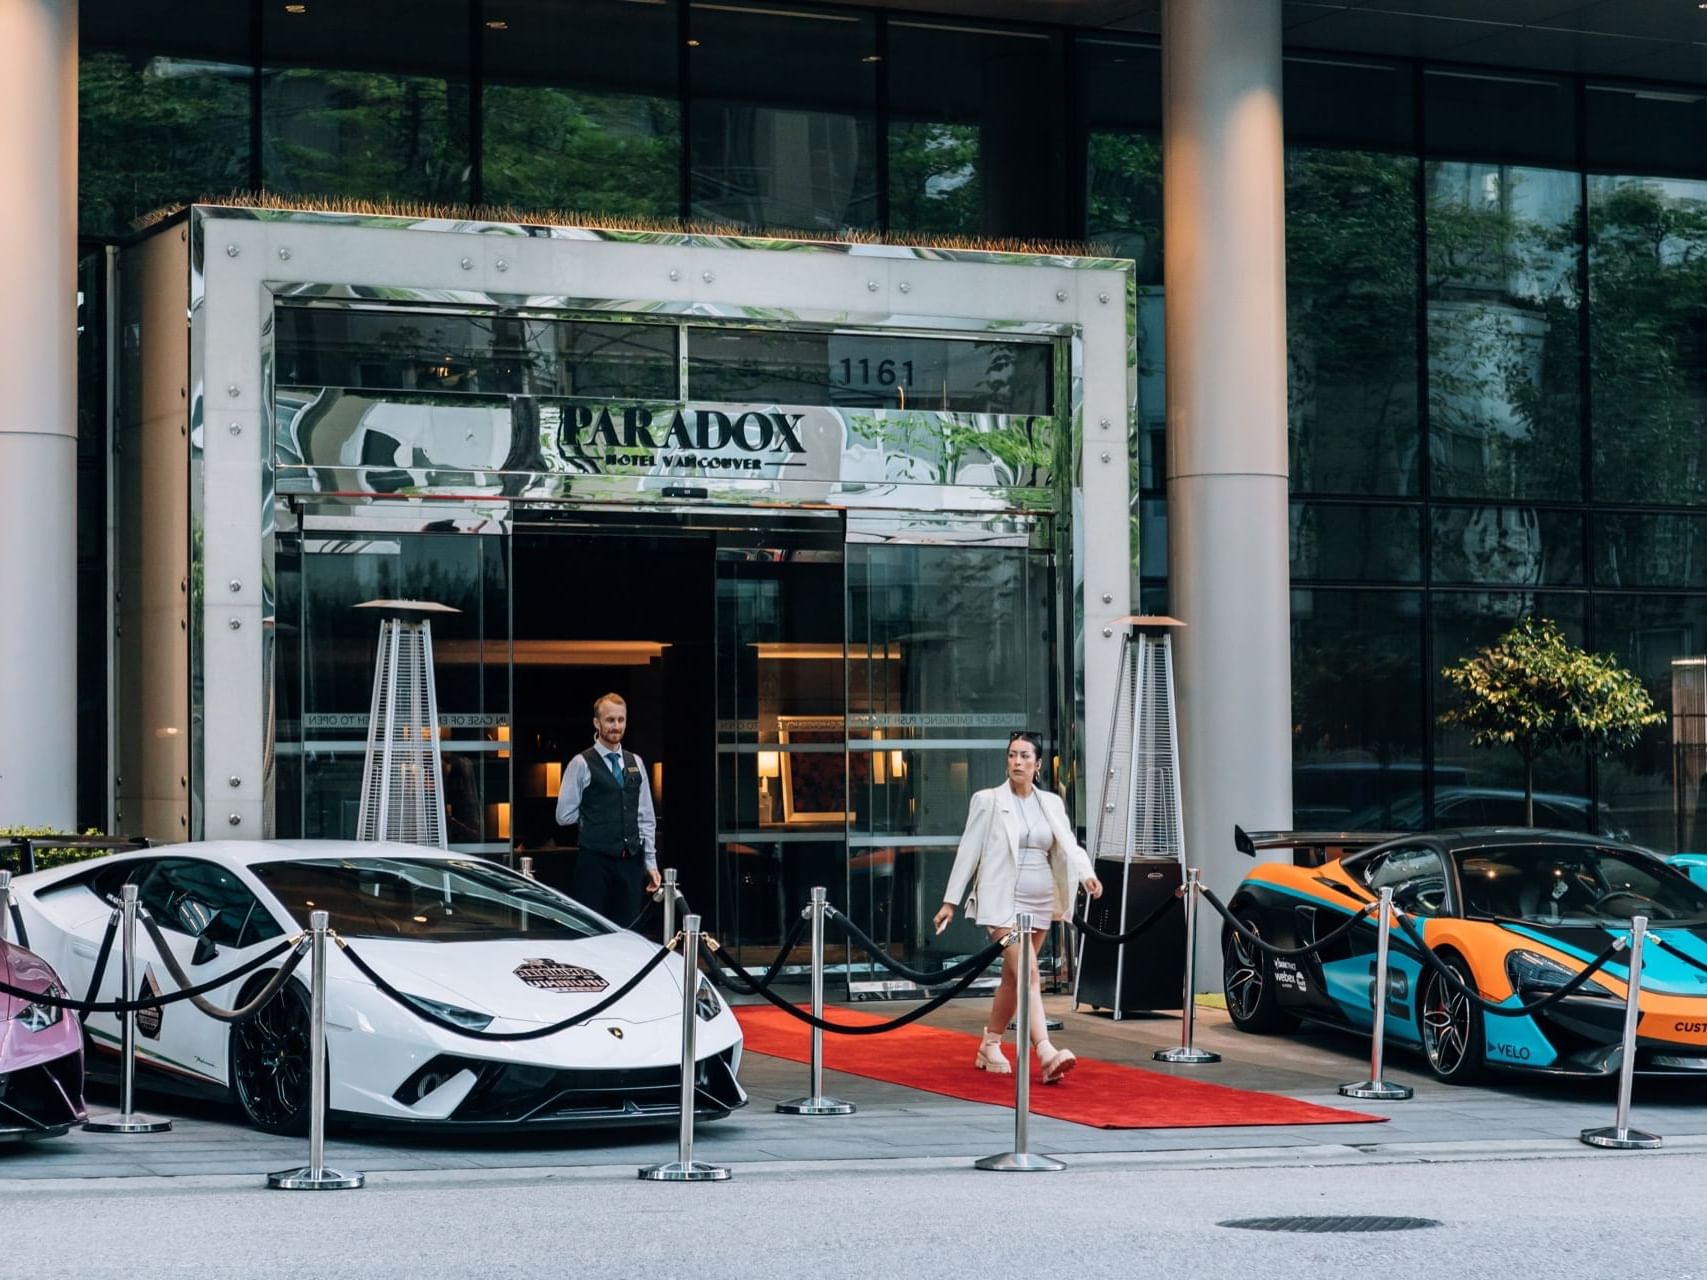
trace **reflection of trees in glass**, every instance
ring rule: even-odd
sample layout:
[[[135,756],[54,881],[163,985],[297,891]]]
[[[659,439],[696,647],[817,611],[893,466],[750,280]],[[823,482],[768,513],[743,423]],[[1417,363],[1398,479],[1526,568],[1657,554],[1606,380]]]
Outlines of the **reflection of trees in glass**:
[[[464,82],[421,76],[394,76],[367,72],[312,69],[276,69],[265,72],[263,107],[263,177],[267,188],[282,191],[375,198],[463,201],[468,198],[467,87]]]
[[[1700,504],[1707,496],[1707,182],[1591,176],[1589,229],[1594,460],[1596,496],[1602,500]]]
[[[678,213],[680,134],[679,110],[676,101],[641,95],[593,93],[567,89],[488,84],[483,95],[482,179],[485,200],[525,208],[553,208],[595,211],[612,217],[673,218]]]
[[[1292,489],[1297,492],[1406,493],[1416,490],[1416,219],[1414,158],[1358,152],[1293,149],[1286,160],[1289,461]]]
[[[977,234],[981,225],[981,198],[978,168],[979,130],[977,125],[895,121],[890,124],[888,143],[891,228],[905,232],[948,234]]]
[[[1148,284],[1161,282],[1162,216],[1161,193],[1162,158],[1160,138],[1144,134],[1093,132],[1088,139],[1087,176],[1088,201],[1087,238],[1108,246],[1114,253],[1135,260],[1139,282]]]
[[[79,224],[85,235],[108,235],[124,230],[132,220],[161,206],[244,186],[248,180],[250,68],[159,57],[136,61],[122,53],[90,51],[81,58],[79,72]]]
[[[1422,692],[1418,593],[1319,591],[1295,592],[1292,625],[1292,682],[1294,763],[1332,759],[1370,761],[1384,767],[1398,760],[1419,759]]]
[[[1580,492],[1580,446],[1577,273],[1580,254],[1578,180],[1574,173],[1483,164],[1436,162],[1427,167],[1428,200],[1429,394],[1433,486],[1438,493],[1468,496],[1572,498]]]

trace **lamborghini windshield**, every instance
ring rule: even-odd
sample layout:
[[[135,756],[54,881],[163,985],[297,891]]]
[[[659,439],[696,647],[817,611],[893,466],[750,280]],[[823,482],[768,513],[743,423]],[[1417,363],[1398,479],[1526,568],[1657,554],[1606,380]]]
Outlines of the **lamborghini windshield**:
[[[311,910],[327,910],[330,927],[343,936],[445,942],[505,939],[550,940],[580,939],[611,932],[610,926],[568,898],[484,860],[441,860],[367,857],[265,862],[251,869],[299,924],[307,927]]]
[[[1627,922],[1637,914],[1656,921],[1699,920],[1707,917],[1707,890],[1657,858],[1616,848],[1585,845],[1563,844],[1475,848],[1457,853],[1466,916],[1513,918],[1544,925],[1592,925]]]

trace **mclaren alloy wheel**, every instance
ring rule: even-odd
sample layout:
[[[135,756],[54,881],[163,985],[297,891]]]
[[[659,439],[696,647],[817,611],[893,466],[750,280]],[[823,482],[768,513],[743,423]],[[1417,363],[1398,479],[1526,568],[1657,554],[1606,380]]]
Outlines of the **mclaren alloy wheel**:
[[[1468,995],[1458,990],[1430,966],[1425,972],[1418,996],[1418,1013],[1423,1047],[1432,1072],[1442,1082],[1452,1084],[1472,1084],[1486,1075],[1485,1031],[1482,1011]],[[1443,957],[1444,965],[1471,991],[1477,988],[1465,963],[1456,956]]]
[[[279,1134],[302,1134],[308,1130],[310,1085],[310,1007],[308,993],[299,982],[291,980],[254,1016],[234,1026],[230,1034],[230,1068],[232,1096],[249,1121],[263,1131]]]
[[[1296,1019],[1279,1008],[1271,960],[1261,948],[1234,929],[1228,928],[1224,944],[1223,986],[1228,1012],[1233,1025],[1239,1030],[1251,1033],[1269,1033],[1289,1030],[1296,1025]],[[1243,917],[1239,922],[1253,933],[1259,932],[1255,920]]]

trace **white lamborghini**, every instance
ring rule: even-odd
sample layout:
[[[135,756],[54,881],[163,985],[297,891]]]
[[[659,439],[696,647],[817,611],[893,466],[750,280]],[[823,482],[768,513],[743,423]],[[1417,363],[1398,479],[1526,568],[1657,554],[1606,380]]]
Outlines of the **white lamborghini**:
[[[328,962],[329,1107],[336,1117],[465,1129],[613,1125],[679,1117],[683,962],[674,952],[618,1003],[586,1023],[531,1040],[492,1041],[457,1032],[518,1033],[559,1022],[604,999],[635,975],[659,949],[553,890],[487,860],[408,845],[330,841],[211,841],[121,854],[18,877],[12,884],[30,942],[78,997],[87,993],[114,904],[128,882],[161,931],[182,971],[197,985],[265,953],[306,927],[311,909],[327,910],[331,927],[409,1006],[382,991],[334,945]],[[294,1133],[307,1127],[310,966],[306,959],[276,996],[250,1020],[228,1025],[183,1002],[138,1014],[138,1080],[158,1087],[228,1097],[262,1130]],[[737,1078],[743,1039],[737,1021],[702,975],[696,994],[696,1117],[717,1118],[747,1102]],[[91,1070],[115,1067],[120,1021],[109,1013],[85,1017]],[[176,988],[146,929],[138,927],[138,994]],[[205,997],[226,1010],[248,1002],[285,961],[283,955]],[[115,942],[96,998],[119,998],[119,955]]]

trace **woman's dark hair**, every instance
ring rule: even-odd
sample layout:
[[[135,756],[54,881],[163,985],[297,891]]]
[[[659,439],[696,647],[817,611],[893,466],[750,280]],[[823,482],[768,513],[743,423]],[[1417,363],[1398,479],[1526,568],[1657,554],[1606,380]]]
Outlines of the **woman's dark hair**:
[[[1031,745],[1041,768],[1044,761],[1043,739],[1040,734],[1030,731],[1016,731],[1010,735],[1008,746],[1010,750],[1015,742],[1023,740]]]

